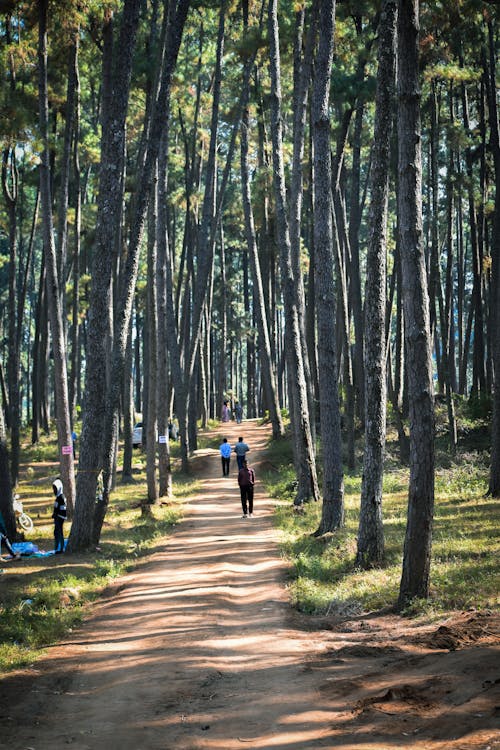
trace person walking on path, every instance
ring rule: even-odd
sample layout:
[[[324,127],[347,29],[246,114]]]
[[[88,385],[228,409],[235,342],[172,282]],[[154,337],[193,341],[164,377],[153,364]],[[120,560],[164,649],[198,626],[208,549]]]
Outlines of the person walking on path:
[[[239,424],[241,424],[243,416],[243,409],[241,405],[238,401],[236,401],[234,410],[235,414],[236,422]]]
[[[242,518],[253,517],[253,501],[255,478],[255,474],[253,469],[249,467],[247,461],[243,459],[243,463],[238,475],[238,482],[240,489],[241,501],[243,513]]]
[[[54,524],[55,554],[64,553],[64,542],[63,525],[67,515],[66,499],[63,493],[63,486],[60,479],[56,479],[53,483],[52,486],[55,497],[53,514]]]
[[[250,449],[248,445],[243,441],[243,437],[238,437],[238,443],[234,446],[234,451],[236,454],[238,469],[239,471],[242,467],[245,459],[245,455]]]
[[[228,476],[230,472],[230,463],[231,447],[226,438],[224,438],[222,443],[219,448],[221,456],[222,466],[222,470],[223,476]]]

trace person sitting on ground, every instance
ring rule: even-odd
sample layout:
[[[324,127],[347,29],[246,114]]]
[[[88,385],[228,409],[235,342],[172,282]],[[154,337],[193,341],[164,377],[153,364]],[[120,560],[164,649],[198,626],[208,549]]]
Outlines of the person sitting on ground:
[[[238,482],[240,489],[241,501],[243,513],[242,518],[253,517],[253,502],[255,478],[255,474],[253,469],[249,467],[247,461],[243,459],[243,464],[238,474]]]
[[[0,511],[0,555],[1,553],[1,546],[3,542],[9,553],[11,559],[20,559],[20,554],[15,552],[9,539],[7,535],[7,531],[5,523],[2,515]]]
[[[219,448],[221,456],[223,476],[229,476],[230,470],[230,463],[231,447],[226,438],[224,438],[222,443]]]
[[[238,437],[238,443],[234,446],[234,451],[236,454],[238,469],[239,470],[243,467],[243,462],[245,459],[245,455],[250,449],[248,445],[243,441],[243,437]]]

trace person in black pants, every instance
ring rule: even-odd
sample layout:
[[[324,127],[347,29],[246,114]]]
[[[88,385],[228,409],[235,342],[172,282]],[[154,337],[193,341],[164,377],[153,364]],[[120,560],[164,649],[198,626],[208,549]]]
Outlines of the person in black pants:
[[[238,474],[238,483],[240,488],[241,500],[243,514],[242,518],[253,517],[253,501],[255,478],[255,474],[253,469],[249,467],[247,461],[244,460],[241,468]]]
[[[54,524],[55,554],[64,553],[64,542],[63,525],[67,515],[66,500],[63,493],[63,486],[60,479],[56,479],[53,483],[52,486],[55,497],[54,506],[52,517],[54,520]]]
[[[229,476],[230,470],[230,465],[231,447],[226,438],[224,438],[219,450],[220,450],[223,476]]]

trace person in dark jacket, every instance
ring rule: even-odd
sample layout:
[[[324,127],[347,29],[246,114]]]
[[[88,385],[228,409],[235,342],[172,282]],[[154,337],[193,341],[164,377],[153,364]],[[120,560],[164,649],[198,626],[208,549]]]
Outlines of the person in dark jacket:
[[[64,553],[64,543],[63,524],[67,517],[67,511],[66,500],[63,491],[63,486],[60,479],[56,479],[53,483],[52,486],[55,497],[54,506],[52,517],[54,521],[55,554]]]
[[[249,467],[247,461],[243,459],[243,464],[238,474],[238,483],[240,488],[241,500],[243,514],[242,518],[253,517],[253,501],[255,478],[255,474],[253,469]]]
[[[238,439],[238,443],[234,446],[234,451],[236,454],[238,469],[239,471],[241,469],[245,460],[245,455],[250,449],[248,445],[244,442],[243,437],[240,436]]]
[[[19,559],[20,555],[13,550],[11,543],[7,535],[7,531],[3,517],[0,511],[0,553],[2,543],[4,544],[12,559]]]

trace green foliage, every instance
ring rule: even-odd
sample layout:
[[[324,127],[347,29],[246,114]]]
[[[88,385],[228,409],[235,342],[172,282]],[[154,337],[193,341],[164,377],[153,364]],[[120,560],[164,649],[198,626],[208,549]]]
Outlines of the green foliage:
[[[311,614],[351,614],[394,607],[398,596],[406,518],[408,469],[387,468],[384,478],[384,507],[385,560],[382,567],[364,571],[356,567],[357,537],[361,476],[345,474],[346,523],[344,528],[320,538],[311,536],[320,523],[321,504],[308,503],[299,514],[291,505],[293,475],[289,442],[279,441],[276,446],[271,445],[270,460],[272,467],[263,478],[272,496],[278,499],[275,517],[280,532],[283,554],[290,563],[289,592],[293,603],[299,610]],[[478,455],[464,452],[447,468],[438,469],[436,476],[434,535],[431,575],[431,598],[424,602],[413,602],[407,614],[441,614],[451,609],[494,607],[498,602],[498,584],[495,551],[498,511],[498,501],[484,497],[488,474],[487,467]]]

